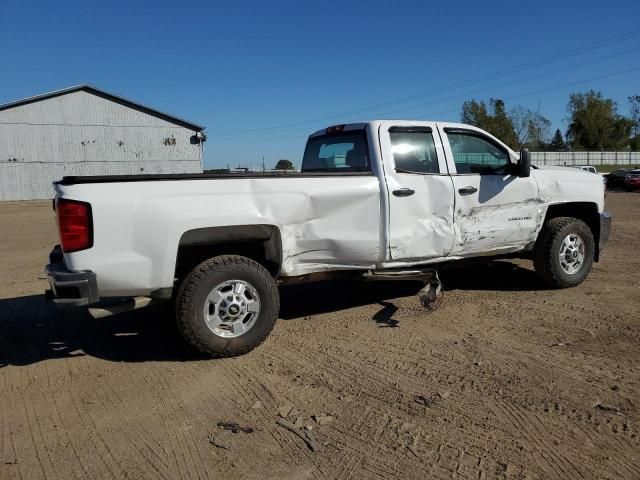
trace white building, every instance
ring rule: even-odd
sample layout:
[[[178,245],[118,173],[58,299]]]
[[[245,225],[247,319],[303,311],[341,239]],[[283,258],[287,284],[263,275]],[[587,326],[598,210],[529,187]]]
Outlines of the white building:
[[[87,85],[82,85],[21,100],[0,106],[0,200],[48,199],[53,197],[52,182],[65,176],[86,175],[115,175],[171,173],[202,173],[203,140],[203,127]]]

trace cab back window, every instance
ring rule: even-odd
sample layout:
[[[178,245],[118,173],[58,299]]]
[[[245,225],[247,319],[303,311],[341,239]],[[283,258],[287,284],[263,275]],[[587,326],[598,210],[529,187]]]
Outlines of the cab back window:
[[[371,172],[365,131],[349,132],[329,134],[309,139],[304,154],[301,171],[306,172]]]

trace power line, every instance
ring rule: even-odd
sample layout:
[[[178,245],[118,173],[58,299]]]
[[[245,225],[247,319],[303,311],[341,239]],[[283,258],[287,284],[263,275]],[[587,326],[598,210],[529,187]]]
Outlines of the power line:
[[[415,105],[406,106],[396,109],[383,111],[378,114],[381,116],[387,116],[390,114],[414,109],[446,102],[453,100],[468,98],[474,95],[504,87],[513,85],[529,81],[533,79],[542,78],[566,71],[573,70],[588,65],[633,53],[640,51],[640,47],[620,52],[616,54],[603,57],[589,61],[575,64],[548,72],[511,81],[485,88],[467,92],[465,93]],[[246,137],[241,137],[237,139],[227,138],[225,143],[231,143],[246,142]],[[306,138],[306,135],[298,136],[275,137],[277,139],[282,140]],[[351,120],[343,119],[347,123]]]
[[[640,51],[640,47],[626,51],[589,61],[576,64],[540,74],[527,77],[469,92],[425,103],[415,105],[407,106],[392,110],[387,110],[380,113],[380,115],[386,115],[403,111],[419,108],[426,106],[458,99],[465,98],[492,90],[525,82],[535,79],[547,77],[561,72],[568,71],[588,65],[612,59],[621,56]]]
[[[348,116],[382,108],[386,106],[407,102],[415,99],[448,91],[457,89],[461,87],[485,81],[525,70],[599,48],[618,42],[630,39],[640,34],[640,29],[636,29],[583,46],[571,49],[546,57],[490,73],[467,80],[410,95],[405,97],[352,111],[320,118],[267,127],[249,129],[222,131],[218,131],[218,133],[246,133],[259,132],[294,127]]]
[[[553,86],[509,96],[501,97],[504,100],[510,100],[538,94],[582,84],[626,74],[640,70],[640,66],[585,79]],[[455,107],[455,108],[444,110],[437,112],[422,114],[412,117],[408,117],[407,120],[415,120],[424,119],[428,117],[432,117],[443,114],[459,111],[461,107]],[[307,138],[308,134],[303,136],[281,137],[269,137],[259,141],[263,142],[267,142],[291,139],[300,139]],[[246,142],[246,140],[238,139],[237,142]]]
[[[529,96],[569,87],[581,84],[612,77],[640,70],[640,66],[638,66],[633,68],[587,79],[563,84],[538,90],[528,92],[520,94],[503,97],[502,100],[511,100],[524,97]],[[445,113],[448,113],[459,110],[459,108],[456,108],[429,114],[428,115],[437,115]],[[419,115],[421,116],[408,118],[414,120],[420,118],[424,118],[426,115]]]

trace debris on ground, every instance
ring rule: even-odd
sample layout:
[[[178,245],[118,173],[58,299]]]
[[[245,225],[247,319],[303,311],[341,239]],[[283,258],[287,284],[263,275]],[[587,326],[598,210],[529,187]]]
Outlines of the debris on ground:
[[[332,422],[334,418],[334,417],[330,415],[321,414],[319,415],[313,415],[312,417],[316,422],[319,425],[324,425]]]
[[[550,347],[561,346],[566,346],[572,344],[568,341],[561,341],[554,343],[550,344]]]
[[[278,419],[276,423],[281,426],[292,432],[304,441],[313,452],[317,451],[318,449],[316,442],[310,431],[299,428],[290,422],[282,418]]]
[[[217,426],[224,430],[229,430],[235,433],[243,432],[246,433],[251,433],[255,430],[251,427],[241,427],[238,423],[234,422],[226,422],[222,421],[218,422]]]
[[[277,412],[280,417],[285,418],[289,417],[294,408],[292,405],[285,405],[287,406],[282,406],[277,409]]]
[[[229,449],[230,448],[226,445],[217,440],[213,434],[210,434],[208,437],[209,443],[213,445],[218,448],[227,449]]]
[[[262,408],[263,405],[261,401],[259,400],[258,400],[249,408],[254,409],[258,409]]]
[[[446,391],[442,391],[444,392],[438,392],[437,394],[441,399],[445,399],[449,397],[450,396],[450,392]]]
[[[432,396],[428,395],[414,395],[414,401],[426,407],[430,407],[434,404],[434,400]]]
[[[410,445],[406,447],[409,452],[410,452],[417,458],[419,458],[419,456],[415,449],[412,445]]]
[[[613,412],[618,413],[620,412],[620,408],[616,406],[599,402],[598,402],[593,406],[596,408],[600,410]]]

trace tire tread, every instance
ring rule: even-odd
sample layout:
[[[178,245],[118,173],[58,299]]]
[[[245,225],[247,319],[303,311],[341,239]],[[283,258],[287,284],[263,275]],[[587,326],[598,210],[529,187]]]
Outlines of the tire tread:
[[[545,283],[555,288],[566,288],[574,286],[582,282],[583,279],[576,283],[568,281],[562,277],[561,273],[556,264],[556,259],[553,251],[554,247],[560,236],[566,235],[566,229],[574,224],[588,231],[589,237],[584,239],[589,245],[590,251],[593,253],[594,240],[590,230],[585,222],[575,217],[556,217],[547,221],[540,232],[533,254],[534,267],[537,274]]]
[[[251,259],[237,255],[222,255],[206,260],[194,268],[181,283],[176,296],[176,306],[175,315],[177,324],[185,340],[198,351],[214,358],[218,358],[242,355],[254,349],[266,339],[275,324],[279,307],[279,297],[275,280],[263,266]],[[190,320],[189,313],[195,307],[193,297],[207,274],[225,272],[231,269],[242,270],[257,275],[269,288],[269,298],[261,299],[261,302],[272,302],[275,307],[276,315],[267,319],[269,323],[260,335],[238,347],[230,351],[226,349],[214,347],[198,334]]]

